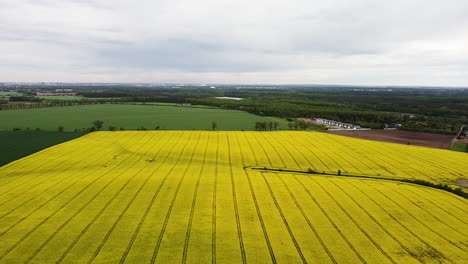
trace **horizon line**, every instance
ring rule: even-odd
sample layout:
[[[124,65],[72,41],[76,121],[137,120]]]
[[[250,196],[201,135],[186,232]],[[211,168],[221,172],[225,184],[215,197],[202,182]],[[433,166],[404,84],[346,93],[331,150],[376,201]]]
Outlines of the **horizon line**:
[[[243,83],[235,83],[231,84],[227,83],[209,83],[169,82],[67,82],[45,81],[0,81],[0,84],[38,84],[47,85],[74,84],[78,84],[109,85],[166,85],[193,86],[206,87],[219,85],[224,86],[313,86],[318,87],[322,86],[327,87],[327,86],[332,87],[356,87],[379,88],[455,88],[468,89],[468,86],[461,86],[419,85],[378,85],[380,84],[373,85],[365,84],[367,85],[353,84],[312,84],[314,83],[306,84],[289,83],[287,84],[265,84]]]

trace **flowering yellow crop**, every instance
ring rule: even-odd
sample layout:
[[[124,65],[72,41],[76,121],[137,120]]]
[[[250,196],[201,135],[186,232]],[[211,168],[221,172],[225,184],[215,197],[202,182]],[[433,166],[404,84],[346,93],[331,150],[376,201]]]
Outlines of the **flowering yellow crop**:
[[[418,185],[387,180],[392,179],[417,179],[454,186],[454,181],[468,176],[467,154],[441,150],[376,142],[319,133],[303,132],[217,132],[195,131],[144,131],[138,132],[97,132],[47,149],[0,168],[0,263],[211,263],[432,263],[468,263],[468,204],[466,199],[448,192]]]

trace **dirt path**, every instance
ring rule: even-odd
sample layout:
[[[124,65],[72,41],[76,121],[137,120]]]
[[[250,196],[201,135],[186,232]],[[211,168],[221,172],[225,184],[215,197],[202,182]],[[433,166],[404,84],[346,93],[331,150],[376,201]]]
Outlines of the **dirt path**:
[[[454,183],[463,188],[464,188],[468,189],[468,179],[465,179],[461,178],[459,179]]]
[[[325,133],[340,135],[358,138],[365,139],[409,145],[421,146],[435,148],[443,149],[447,149],[450,143],[454,136],[430,133],[414,132],[410,131],[392,130],[342,130],[340,131],[326,131]]]

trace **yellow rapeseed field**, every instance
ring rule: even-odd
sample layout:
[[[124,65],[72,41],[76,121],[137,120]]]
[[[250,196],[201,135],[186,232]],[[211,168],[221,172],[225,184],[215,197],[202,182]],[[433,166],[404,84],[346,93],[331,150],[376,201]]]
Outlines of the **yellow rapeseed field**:
[[[227,132],[187,131],[141,131],[137,132],[98,132],[49,148],[0,168],[0,263],[468,263],[468,200],[446,191],[387,179],[417,179],[454,186],[455,181],[468,175],[468,154],[449,151],[369,141],[314,132]]]

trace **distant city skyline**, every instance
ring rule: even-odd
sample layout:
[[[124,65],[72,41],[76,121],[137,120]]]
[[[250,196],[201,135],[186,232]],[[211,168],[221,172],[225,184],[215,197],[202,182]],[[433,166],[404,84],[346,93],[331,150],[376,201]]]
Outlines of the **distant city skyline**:
[[[231,84],[291,84],[460,87],[468,87],[468,6],[464,0],[421,0],[403,1],[335,0],[318,2],[303,0],[284,1],[268,0],[247,1],[243,0],[184,0],[138,1],[138,5],[131,1],[77,0],[4,0],[0,5],[0,82],[152,83]]]

